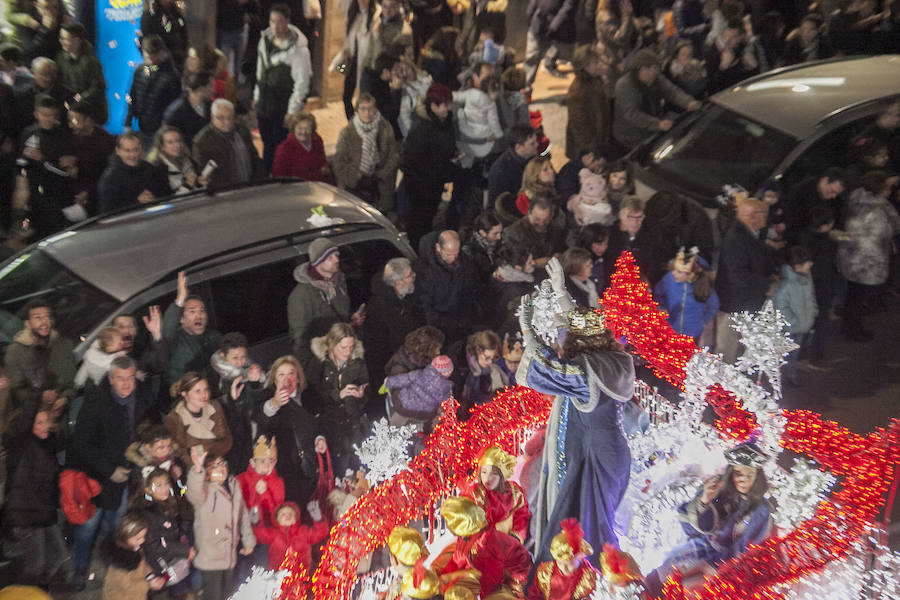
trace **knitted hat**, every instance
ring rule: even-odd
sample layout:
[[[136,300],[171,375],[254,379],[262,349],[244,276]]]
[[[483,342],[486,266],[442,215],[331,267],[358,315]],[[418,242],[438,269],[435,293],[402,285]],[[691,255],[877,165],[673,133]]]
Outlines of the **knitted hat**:
[[[632,64],[633,69],[637,70],[641,68],[650,67],[659,67],[660,61],[656,53],[649,49],[645,48],[638,51],[635,55]]]
[[[253,459],[267,458],[276,459],[277,457],[277,449],[276,442],[274,437],[270,440],[263,435],[260,435],[255,443],[253,451]]]
[[[444,500],[441,511],[448,528],[453,534],[459,537],[466,537],[471,536],[479,532],[487,526],[485,511],[469,498],[465,497],[451,497]]]
[[[451,359],[445,355],[438,355],[431,362],[431,364],[438,372],[443,377],[448,379],[454,370],[454,366]]]
[[[398,526],[391,531],[388,540],[388,547],[390,552],[398,562],[407,566],[413,566],[423,556],[427,556],[428,552],[421,534],[416,530],[408,527]]]
[[[497,467],[505,480],[509,480],[512,476],[515,468],[516,462],[515,457],[496,446],[491,446],[485,450],[478,462],[479,469],[484,466],[488,466]]]
[[[313,266],[317,266],[330,256],[332,253],[339,252],[339,248],[330,239],[323,237],[319,237],[309,244],[309,253],[310,264]]]
[[[430,85],[426,93],[425,100],[426,106],[430,106],[430,104],[448,104],[452,102],[452,93],[448,87],[436,82]]]

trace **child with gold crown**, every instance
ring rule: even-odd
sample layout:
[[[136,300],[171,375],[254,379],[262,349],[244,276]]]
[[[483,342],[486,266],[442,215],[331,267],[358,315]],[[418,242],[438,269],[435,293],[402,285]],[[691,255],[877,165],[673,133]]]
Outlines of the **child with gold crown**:
[[[531,515],[524,491],[517,483],[510,481],[516,465],[516,458],[495,445],[485,450],[478,462],[478,469],[475,480],[462,491],[462,495],[471,498],[476,504],[484,509],[489,526],[500,532],[512,535],[524,544]]]
[[[275,526],[275,510],[284,503],[285,497],[284,483],[275,470],[277,462],[277,449],[275,437],[270,439],[261,435],[257,439],[253,449],[253,454],[246,471],[237,476],[250,516],[251,524],[255,535],[259,538],[262,528]],[[263,547],[257,549],[254,555],[254,562],[261,565],[265,563],[268,549]]]

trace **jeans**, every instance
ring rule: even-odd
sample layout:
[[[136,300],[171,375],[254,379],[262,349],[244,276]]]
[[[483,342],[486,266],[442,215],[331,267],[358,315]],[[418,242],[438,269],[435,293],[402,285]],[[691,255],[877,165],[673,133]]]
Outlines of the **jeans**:
[[[112,532],[126,509],[127,490],[123,490],[120,504],[117,509],[110,509],[98,508],[95,514],[86,523],[76,526],[74,534],[74,565],[76,574],[83,574],[87,572],[94,542],[98,537],[102,540]]]
[[[24,560],[19,580],[22,584],[36,585],[47,584],[65,561],[67,553],[64,539],[60,527],[56,524],[46,527],[13,527],[13,534],[23,550]]]
[[[790,352],[786,358],[786,361],[782,369],[782,374],[785,379],[792,380],[797,376],[797,364],[800,352],[808,333],[791,333],[790,336],[797,345],[801,347]]]
[[[283,123],[284,115],[279,115],[270,117],[258,115],[257,119],[261,138],[263,143],[263,153],[264,173],[267,178],[271,172],[274,160],[274,155],[277,147],[286,137],[288,132]]]
[[[247,24],[237,30],[217,30],[217,46],[226,55],[228,72],[237,79],[240,74],[240,70],[247,43],[248,35]]]
[[[555,68],[556,62],[559,54],[559,50],[556,42],[545,38],[538,38],[529,29],[526,39],[526,55],[523,66],[526,76],[527,86],[531,86],[535,80],[541,58],[544,57],[545,65],[550,69]]]

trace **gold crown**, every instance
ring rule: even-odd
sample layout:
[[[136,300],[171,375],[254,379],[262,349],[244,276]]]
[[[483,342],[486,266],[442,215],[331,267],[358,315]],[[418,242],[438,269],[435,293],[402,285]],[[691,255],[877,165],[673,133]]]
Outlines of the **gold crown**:
[[[509,480],[513,475],[517,459],[510,454],[495,446],[491,446],[485,450],[478,462],[479,468],[486,465],[497,467],[505,480]]]
[[[253,450],[253,459],[267,458],[276,459],[277,457],[277,448],[274,436],[270,440],[263,435],[258,437]]]
[[[469,537],[481,531],[487,524],[485,511],[470,499],[466,497],[450,497],[443,502],[442,513],[448,528],[453,534],[459,537]]]
[[[388,540],[388,548],[392,555],[396,558],[398,562],[407,566],[413,566],[420,557],[428,555],[422,536],[417,530],[408,527],[398,526],[391,531]]]
[[[603,315],[593,310],[582,307],[576,307],[568,312],[567,317],[569,327],[569,331],[584,336],[592,336],[602,334],[605,330],[605,319]]]

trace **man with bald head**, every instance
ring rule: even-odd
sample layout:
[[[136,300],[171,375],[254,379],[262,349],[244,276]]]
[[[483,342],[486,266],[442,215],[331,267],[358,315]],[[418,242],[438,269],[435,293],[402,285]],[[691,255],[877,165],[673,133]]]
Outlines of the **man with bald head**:
[[[720,307],[716,323],[716,352],[722,353],[726,362],[733,363],[741,352],[737,335],[730,326],[730,315],[743,311],[758,311],[773,290],[771,279],[774,269],[774,261],[768,246],[760,238],[760,231],[765,227],[768,209],[765,203],[755,198],[747,198],[738,202],[736,219],[725,233],[721,247],[718,272],[716,279],[716,291],[719,297]]]
[[[416,276],[416,287],[420,289],[423,307],[427,324],[442,329],[448,343],[463,337],[469,332],[477,314],[475,293],[475,273],[474,266],[467,254],[461,253],[459,236],[455,231],[448,230],[441,232],[432,232],[421,238],[419,246],[419,259],[415,266]]]

